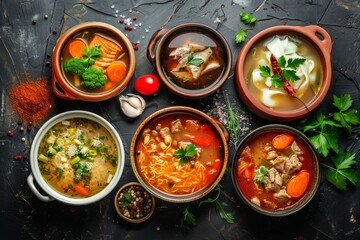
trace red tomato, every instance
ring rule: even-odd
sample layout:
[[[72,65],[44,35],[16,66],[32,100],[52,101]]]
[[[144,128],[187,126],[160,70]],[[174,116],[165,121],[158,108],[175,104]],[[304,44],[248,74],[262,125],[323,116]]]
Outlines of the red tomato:
[[[143,95],[151,95],[155,94],[159,90],[160,84],[158,79],[157,76],[156,76],[152,74],[145,74],[147,75],[140,76],[135,82],[134,89],[138,92]]]

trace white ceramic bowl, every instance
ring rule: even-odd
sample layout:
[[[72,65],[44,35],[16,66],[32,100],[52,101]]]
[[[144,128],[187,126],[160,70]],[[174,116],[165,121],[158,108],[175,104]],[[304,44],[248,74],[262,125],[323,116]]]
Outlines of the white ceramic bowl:
[[[124,169],[125,157],[123,144],[119,135],[113,126],[105,119],[93,113],[85,111],[75,110],[77,111],[68,111],[55,116],[46,122],[38,131],[32,143],[30,154],[30,161],[32,173],[27,177],[27,182],[31,190],[41,201],[48,202],[55,200],[57,200],[70,205],[84,205],[96,202],[108,195],[115,187],[119,181]],[[41,174],[38,163],[37,157],[40,143],[45,134],[56,124],[62,121],[72,119],[74,118],[85,118],[97,122],[107,129],[115,141],[118,151],[118,162],[115,175],[108,185],[100,192],[92,196],[85,198],[73,198],[65,196],[54,189],[45,181]],[[47,195],[44,195],[39,192],[34,183],[34,179],[41,188]]]

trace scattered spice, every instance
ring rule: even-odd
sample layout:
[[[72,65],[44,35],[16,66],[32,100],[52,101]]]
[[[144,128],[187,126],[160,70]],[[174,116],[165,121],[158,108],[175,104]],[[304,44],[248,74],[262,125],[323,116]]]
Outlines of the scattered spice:
[[[44,19],[47,20],[48,19],[48,15],[44,15]]]
[[[24,128],[22,127],[20,127],[20,132],[23,132],[24,130]]]
[[[136,21],[138,19],[137,16],[135,16],[131,19],[134,21]]]
[[[124,23],[124,19],[122,18],[120,18],[119,21],[119,23]]]
[[[133,43],[133,47],[136,52],[139,48],[139,45],[136,41],[136,43]]]
[[[132,219],[141,219],[147,216],[151,211],[153,203],[151,196],[142,186],[135,185],[131,185],[123,189],[119,195],[118,199],[117,199],[120,211],[121,214],[126,217]]]
[[[13,131],[11,130],[10,129],[7,133],[8,138],[9,137],[13,137],[14,135]]]
[[[27,130],[29,133],[32,129],[32,126],[27,126]]]
[[[20,161],[18,160],[23,160],[24,158],[24,156],[19,154],[20,155],[16,155],[12,158],[15,160]]]
[[[22,137],[21,140],[23,142],[27,141],[26,140],[25,137]]]
[[[52,106],[53,99],[50,88],[46,79],[40,79],[42,78],[31,81],[28,79],[23,83],[21,83],[10,90],[9,95],[13,108],[20,116],[22,120],[30,121],[28,127],[28,131],[33,125],[33,121],[39,121],[43,119],[47,115],[49,111]]]

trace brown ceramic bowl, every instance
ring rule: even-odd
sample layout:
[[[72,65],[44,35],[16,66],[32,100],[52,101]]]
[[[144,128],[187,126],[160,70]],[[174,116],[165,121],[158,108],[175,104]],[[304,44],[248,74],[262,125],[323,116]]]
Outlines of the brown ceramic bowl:
[[[321,176],[320,178],[319,156],[316,150],[309,140],[304,134],[297,130],[291,127],[285,125],[275,124],[272,124],[257,128],[254,130],[243,139],[240,144],[237,150],[232,163],[232,171],[231,169],[232,179],[233,183],[238,194],[245,203],[254,210],[260,213],[265,215],[278,217],[285,216],[292,214],[300,210],[306,206],[311,200],[314,196],[318,188],[320,182]],[[251,202],[242,192],[236,178],[237,163],[241,153],[248,144],[248,143],[260,135],[271,132],[280,133],[289,133],[295,136],[308,150],[313,159],[314,173],[315,174],[312,179],[305,194],[295,203],[288,207],[271,211],[263,208]]]
[[[151,217],[154,212],[155,206],[155,200],[154,196],[149,193],[149,194],[151,198],[152,204],[150,212],[145,216],[142,218],[136,219],[130,218],[126,216],[121,213],[118,201],[118,198],[121,192],[126,188],[130,186],[142,186],[137,182],[129,182],[121,187],[116,194],[114,200],[114,204],[116,211],[121,218],[131,223],[140,223],[145,221],[149,218]]]
[[[100,22],[85,22],[77,25],[69,29],[60,36],[54,48],[52,59],[52,87],[55,94],[58,97],[70,100],[80,100],[94,102],[103,101],[115,96],[125,89],[134,74],[135,68],[135,55],[133,47],[131,43],[125,35],[117,28],[109,24]],[[85,30],[98,30],[105,32],[107,32],[113,36],[116,41],[124,43],[121,45],[126,47],[126,51],[129,55],[129,61],[128,72],[122,81],[115,87],[109,90],[97,93],[91,93],[80,90],[67,80],[62,71],[61,59],[62,52],[67,43],[72,37]]]
[[[304,117],[314,110],[324,99],[329,89],[331,82],[332,69],[330,55],[332,47],[331,37],[324,29],[316,25],[304,26],[290,26],[283,25],[279,26],[271,27],[260,32],[250,39],[243,47],[237,58],[235,74],[236,87],[239,95],[248,108],[254,113],[259,116],[272,121],[283,122],[293,121]],[[244,75],[244,64],[247,56],[252,47],[262,40],[278,34],[295,34],[307,40],[318,52],[322,62],[323,76],[323,80],[322,85],[315,99],[307,105],[307,109],[305,106],[295,110],[289,111],[276,111],[265,106],[252,96],[248,89]]]
[[[170,91],[182,97],[194,99],[201,98],[205,97],[215,92],[224,84],[228,77],[230,73],[232,62],[232,57],[229,45],[223,36],[216,30],[206,25],[198,23],[184,23],[176,26],[170,29],[162,28],[155,32],[149,42],[147,50],[147,56],[149,60],[157,71],[157,73],[162,81]],[[164,72],[162,65],[161,58],[163,49],[167,44],[170,39],[177,34],[191,31],[202,32],[219,42],[224,52],[225,57],[224,61],[226,65],[222,74],[214,83],[207,87],[203,89],[195,90],[191,90],[183,88],[178,86],[169,79]]]
[[[155,112],[149,116],[139,125],[134,134],[131,142],[130,151],[130,156],[132,168],[135,175],[142,186],[148,191],[156,197],[169,202],[178,203],[184,203],[194,201],[203,197],[212,191],[220,181],[225,172],[227,164],[228,158],[228,147],[229,135],[226,129],[219,121],[212,118],[200,111],[189,107],[179,106],[175,106],[162,109]],[[148,127],[153,121],[169,115],[170,114],[188,114],[193,115],[199,118],[214,127],[218,134],[222,142],[223,147],[223,163],[218,175],[214,181],[206,187],[200,190],[190,194],[183,195],[179,195],[169,194],[165,192],[159,190],[150,184],[143,178],[138,169],[136,161],[136,146],[139,138],[144,129]]]

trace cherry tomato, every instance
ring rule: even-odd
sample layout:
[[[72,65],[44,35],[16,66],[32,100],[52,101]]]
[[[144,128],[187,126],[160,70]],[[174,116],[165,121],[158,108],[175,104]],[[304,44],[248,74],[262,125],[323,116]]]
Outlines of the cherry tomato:
[[[143,95],[151,95],[155,94],[159,90],[160,84],[158,79],[157,76],[156,76],[152,74],[145,74],[147,75],[140,76],[135,82],[135,83],[134,87],[136,91]]]

